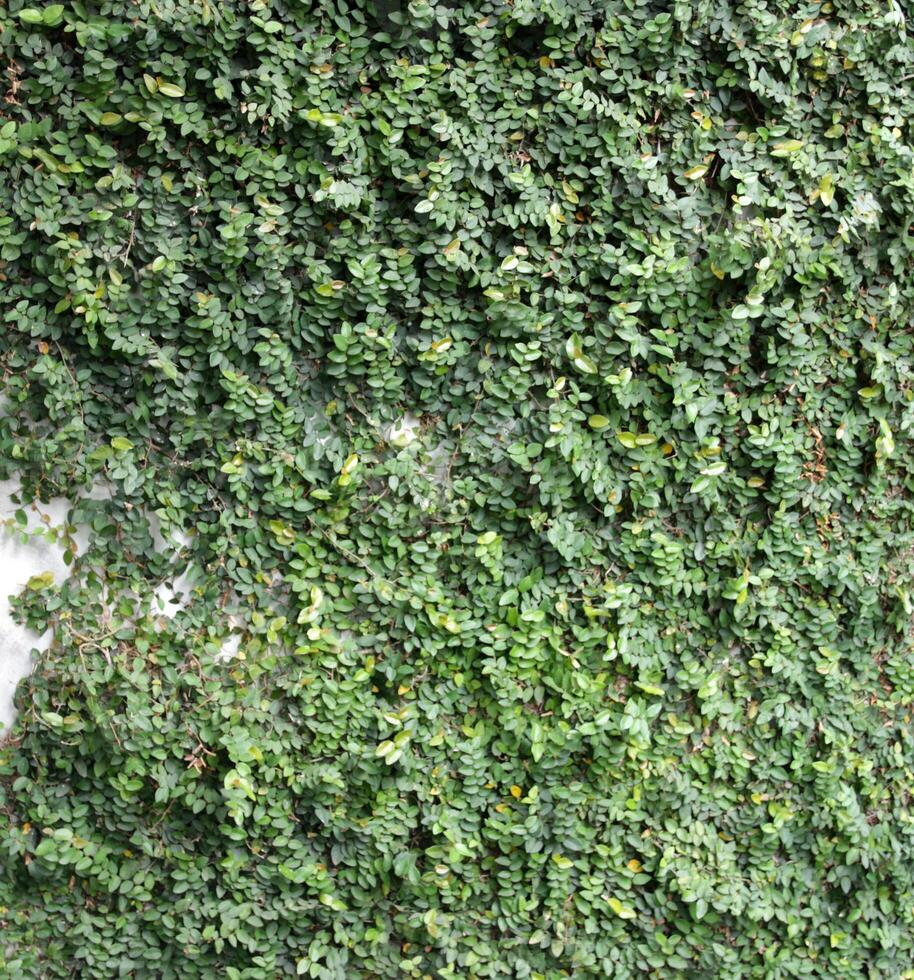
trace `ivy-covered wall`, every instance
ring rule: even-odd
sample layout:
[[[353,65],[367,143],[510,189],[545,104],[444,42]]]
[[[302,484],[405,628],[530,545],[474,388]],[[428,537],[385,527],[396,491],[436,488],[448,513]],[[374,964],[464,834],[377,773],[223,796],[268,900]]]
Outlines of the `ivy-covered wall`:
[[[24,622],[55,635],[18,697],[20,718],[0,752],[0,940],[10,977],[265,978],[900,978],[914,976],[912,545],[914,48],[905,5],[895,1],[476,0],[375,5],[361,0],[107,0],[45,5],[9,0],[0,10],[0,387],[12,410],[0,420],[0,478],[23,480],[25,502],[65,494],[90,544],[68,548],[69,578],[35,578],[15,604]],[[190,594],[165,616],[157,597],[186,569]],[[182,543],[176,556],[155,547],[158,531]]]

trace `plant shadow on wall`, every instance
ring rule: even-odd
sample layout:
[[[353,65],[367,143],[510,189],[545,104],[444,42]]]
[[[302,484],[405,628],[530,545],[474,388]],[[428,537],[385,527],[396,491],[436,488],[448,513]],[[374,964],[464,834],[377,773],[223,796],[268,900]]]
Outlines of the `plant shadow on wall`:
[[[415,3],[22,4],[0,9],[0,281],[3,289],[1,475],[20,484],[23,507],[64,496],[85,539],[63,574],[26,588],[12,604],[23,625],[53,638],[17,691],[18,719],[0,753],[0,928],[9,974],[19,977],[564,977],[910,976],[912,532],[911,134],[914,52],[900,8],[878,4],[551,2]]]

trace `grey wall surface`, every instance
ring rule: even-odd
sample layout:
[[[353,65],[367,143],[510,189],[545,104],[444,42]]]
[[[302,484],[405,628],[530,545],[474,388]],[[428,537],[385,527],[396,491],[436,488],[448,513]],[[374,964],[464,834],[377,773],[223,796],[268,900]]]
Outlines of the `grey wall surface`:
[[[51,631],[41,636],[15,622],[11,616],[10,597],[19,593],[33,576],[50,571],[58,583],[68,576],[69,570],[63,559],[64,547],[41,537],[31,537],[26,541],[15,531],[0,527],[0,740],[15,718],[13,701],[18,683],[34,668],[33,651],[42,652],[51,642]],[[179,530],[163,537],[159,518],[153,513],[148,515],[157,552],[169,555],[174,562],[172,574],[153,590],[153,610],[164,619],[173,619],[188,603],[195,579],[192,565],[188,563],[185,549],[191,540]],[[27,529],[33,530],[43,526],[64,524],[73,502],[60,497],[47,503],[20,508],[9,499],[19,488],[17,481],[0,481],[0,520],[12,518],[18,508],[24,510],[28,519]],[[220,659],[230,659],[238,654],[240,636],[231,633],[226,639],[219,655]],[[85,529],[77,528],[74,538],[81,553],[90,539]],[[96,499],[108,498],[108,490],[99,486],[91,489],[87,495]],[[234,624],[230,621],[227,626],[230,630]]]
[[[31,651],[46,649],[50,641],[50,632],[42,636],[13,621],[10,609],[10,596],[19,593],[31,577],[46,572],[51,572],[58,583],[67,576],[68,570],[63,560],[63,549],[58,545],[42,538],[33,538],[23,544],[19,534],[0,528],[0,739],[14,719],[13,699],[18,682],[31,671],[32,665]],[[13,481],[0,481],[0,518],[12,517],[17,507],[10,500],[10,494],[18,490],[18,484]],[[53,524],[63,523],[70,505],[65,499],[55,499],[47,505],[41,505],[41,512],[49,515]],[[40,513],[25,507],[31,529],[41,526]]]

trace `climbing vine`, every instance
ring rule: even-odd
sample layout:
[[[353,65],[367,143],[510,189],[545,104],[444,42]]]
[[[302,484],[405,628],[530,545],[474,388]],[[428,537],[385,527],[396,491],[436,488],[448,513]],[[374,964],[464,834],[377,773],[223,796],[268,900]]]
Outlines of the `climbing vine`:
[[[36,6],[10,0],[0,8],[0,271],[2,283],[0,477],[21,480],[20,506],[65,495],[73,507],[60,539],[72,574],[34,578],[15,601],[18,616],[54,640],[18,693],[19,718],[0,748],[0,942],[13,977],[354,978],[913,977],[912,602],[914,53],[903,4],[879,1],[415,0],[411,3],[319,0],[105,0]]]

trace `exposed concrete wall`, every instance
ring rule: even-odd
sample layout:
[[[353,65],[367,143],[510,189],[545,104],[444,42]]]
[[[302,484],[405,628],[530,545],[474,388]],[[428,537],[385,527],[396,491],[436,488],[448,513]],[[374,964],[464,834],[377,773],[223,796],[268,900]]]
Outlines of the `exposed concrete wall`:
[[[70,573],[63,560],[63,547],[37,536],[23,543],[20,534],[0,528],[0,737],[14,719],[13,699],[18,682],[32,670],[32,649],[45,650],[50,642],[50,631],[40,637],[36,632],[14,622],[10,608],[10,596],[19,593],[31,577],[46,572],[51,572],[58,583]],[[18,508],[10,500],[10,495],[19,489],[17,481],[0,481],[0,518],[11,518]],[[53,525],[64,523],[70,503],[61,497],[41,506],[41,512],[49,516]],[[40,515],[26,506],[29,529],[41,527]]]
[[[20,680],[29,674],[34,665],[33,652],[46,650],[51,640],[51,631],[41,635],[15,622],[11,614],[10,596],[18,594],[34,575],[50,571],[58,583],[69,575],[69,567],[63,562],[64,547],[41,537],[33,537],[26,541],[15,531],[0,528],[0,740],[15,718],[13,699]],[[187,604],[194,579],[187,563],[181,566],[176,561],[173,578],[156,588],[154,596],[159,615],[171,619]],[[61,497],[35,508],[24,507],[28,520],[27,529],[33,530],[43,526],[42,514],[48,517],[52,526],[64,524],[72,502]],[[178,551],[189,544],[188,537],[177,531],[169,540],[162,537],[159,519],[152,513],[150,522],[157,551],[177,555]],[[0,519],[12,518],[18,508],[9,497],[20,489],[16,480],[0,481]],[[81,553],[89,541],[87,530],[78,528],[74,536]],[[98,500],[109,496],[103,487],[95,487],[88,495]]]

